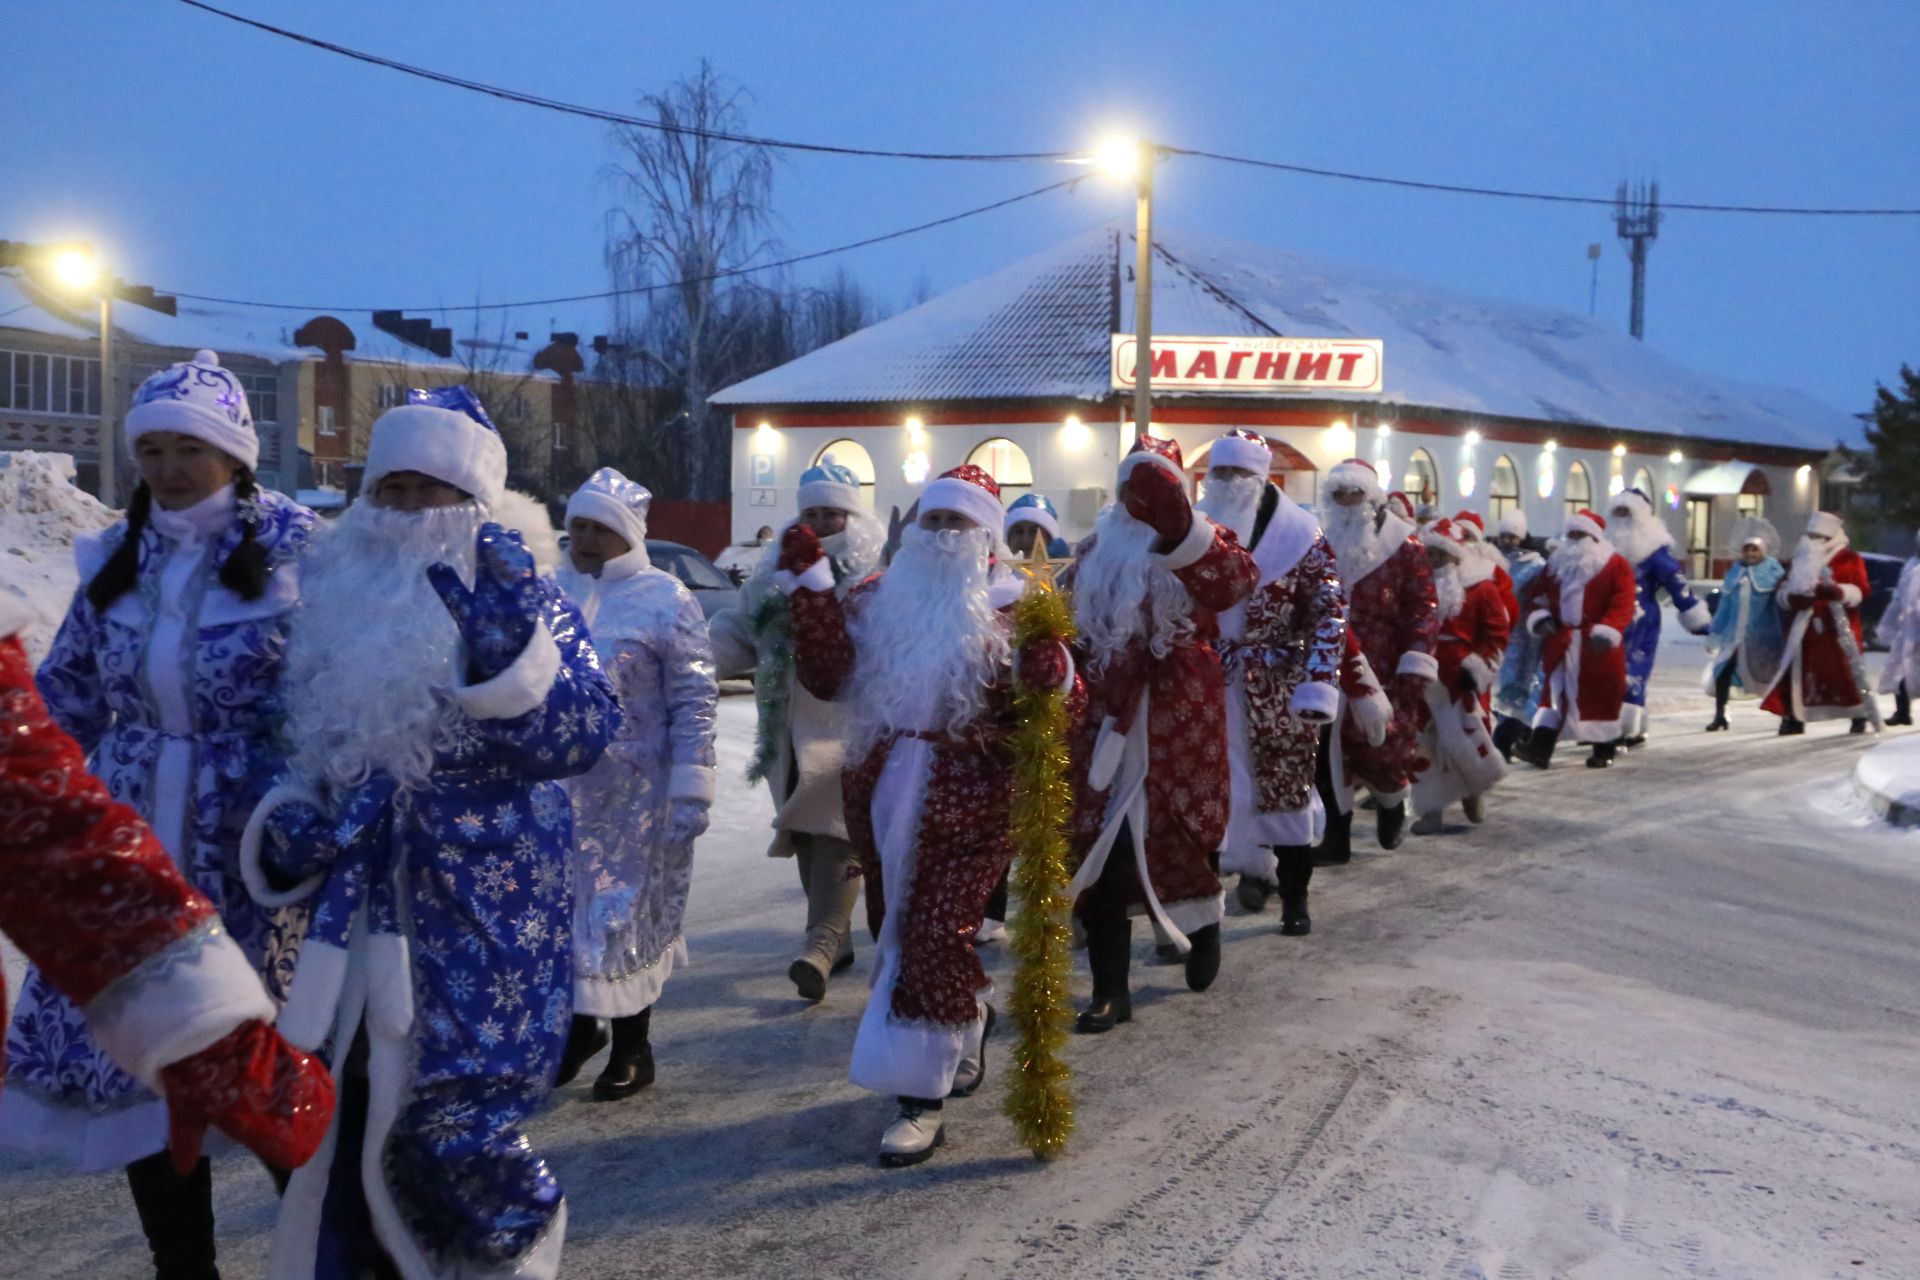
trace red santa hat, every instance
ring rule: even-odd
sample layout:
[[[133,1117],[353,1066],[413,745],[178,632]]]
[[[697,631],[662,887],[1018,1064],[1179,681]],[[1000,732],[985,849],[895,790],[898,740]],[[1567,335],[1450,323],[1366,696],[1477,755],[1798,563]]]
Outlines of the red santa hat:
[[[985,470],[975,464],[965,464],[943,473],[924,487],[918,503],[922,514],[933,511],[952,511],[967,517],[980,527],[999,533],[1003,517],[999,486]]]
[[[1597,540],[1605,539],[1606,522],[1603,517],[1589,509],[1583,508],[1568,519],[1565,527],[1567,533],[1581,532]]]
[[[1243,429],[1235,429],[1215,441],[1208,456],[1208,467],[1231,467],[1243,469],[1262,477],[1270,473],[1272,461],[1272,449],[1263,437]]]
[[[1391,513],[1409,522],[1414,522],[1416,518],[1415,509],[1409,496],[1401,491],[1393,491],[1387,495],[1385,505]]]
[[[1181,451],[1177,442],[1148,435],[1138,437],[1127,455],[1123,458],[1118,471],[1119,483],[1125,484],[1134,467],[1144,464],[1160,465],[1184,483],[1185,477]]]
[[[1463,510],[1455,515],[1452,519],[1459,537],[1464,541],[1484,541],[1485,529],[1484,520],[1478,513],[1468,510]]]
[[[1358,458],[1349,458],[1337,464],[1328,471],[1325,487],[1330,494],[1342,490],[1359,490],[1365,493],[1369,501],[1378,504],[1386,499],[1376,467]]]
[[[1461,528],[1451,520],[1443,517],[1432,521],[1420,530],[1420,540],[1425,547],[1439,549],[1457,561],[1463,559]]]

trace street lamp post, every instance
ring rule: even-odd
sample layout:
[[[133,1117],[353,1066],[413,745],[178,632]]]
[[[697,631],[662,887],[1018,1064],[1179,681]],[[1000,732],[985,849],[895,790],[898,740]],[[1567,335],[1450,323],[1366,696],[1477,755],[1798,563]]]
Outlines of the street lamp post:
[[[101,288],[99,296],[100,403],[99,448],[99,487],[102,500],[117,508],[121,503],[118,469],[120,449],[117,410],[117,383],[113,371],[112,314],[112,289]]]
[[[1135,174],[1137,198],[1136,217],[1136,382],[1134,407],[1136,434],[1147,434],[1151,423],[1152,332],[1152,218],[1154,151],[1151,144],[1143,140],[1138,145],[1137,169]]]

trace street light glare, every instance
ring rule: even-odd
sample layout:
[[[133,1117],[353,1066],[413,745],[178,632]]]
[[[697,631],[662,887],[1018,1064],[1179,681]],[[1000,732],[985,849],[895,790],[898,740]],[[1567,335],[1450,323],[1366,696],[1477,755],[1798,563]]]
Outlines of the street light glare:
[[[1102,141],[1096,149],[1094,156],[1095,163],[1110,176],[1119,179],[1131,180],[1138,175],[1141,147],[1137,140],[1129,137],[1113,136]]]
[[[52,257],[49,265],[55,280],[64,288],[77,291],[86,290],[95,286],[102,274],[99,265],[90,253],[78,248],[65,248],[56,252]]]

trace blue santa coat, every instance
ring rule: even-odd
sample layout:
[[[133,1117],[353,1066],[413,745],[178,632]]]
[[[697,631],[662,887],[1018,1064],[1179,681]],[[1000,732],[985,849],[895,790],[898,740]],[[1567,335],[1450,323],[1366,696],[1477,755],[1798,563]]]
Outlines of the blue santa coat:
[[[335,800],[325,871],[284,896],[311,898],[313,921],[281,1028],[296,1043],[329,1049],[338,1074],[364,1024],[370,1108],[364,1142],[380,1152],[378,1178],[349,1168],[328,1169],[339,1135],[293,1180],[276,1230],[271,1275],[327,1276],[333,1245],[349,1227],[352,1181],[359,1181],[381,1243],[409,1275],[453,1275],[461,1266],[509,1272],[537,1253],[556,1252],[564,1212],[558,1183],[523,1135],[522,1124],[549,1093],[572,1013],[571,806],[557,779],[583,774],[596,763],[620,722],[617,704],[576,607],[548,580],[543,623],[523,656],[497,678],[453,695],[463,712],[425,790],[401,794],[383,775]],[[275,803],[302,793],[283,786],[256,813],[245,854],[250,883],[266,894],[258,832]]]
[[[1647,684],[1655,662],[1661,630],[1661,615],[1656,592],[1664,591],[1680,615],[1681,624],[1692,632],[1707,626],[1709,618],[1705,605],[1693,595],[1678,561],[1669,548],[1662,546],[1649,553],[1635,568],[1637,591],[1637,613],[1624,638],[1628,678],[1626,701],[1630,706],[1645,707]]]

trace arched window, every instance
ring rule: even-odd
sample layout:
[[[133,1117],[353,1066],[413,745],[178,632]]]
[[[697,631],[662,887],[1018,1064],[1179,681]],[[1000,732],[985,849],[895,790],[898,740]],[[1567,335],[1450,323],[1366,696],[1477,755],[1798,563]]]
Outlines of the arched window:
[[[983,442],[972,451],[966,461],[985,470],[999,485],[1003,504],[1009,504],[1027,492],[1033,486],[1033,476],[1030,462],[1025,452],[1011,440],[1004,438],[994,438]]]
[[[1564,503],[1565,515],[1570,518],[1582,509],[1590,509],[1592,505],[1592,493],[1590,473],[1584,463],[1576,461],[1569,466],[1564,491]]]
[[[1410,458],[1402,480],[1402,487],[1414,504],[1416,513],[1425,505],[1437,506],[1442,501],[1437,467],[1431,455],[1423,449],[1416,449]]]
[[[1521,506],[1520,478],[1517,468],[1509,457],[1502,455],[1496,459],[1492,473],[1489,496],[1491,522],[1496,525],[1506,513]]]
[[[1659,506],[1659,498],[1655,491],[1652,475],[1646,467],[1640,467],[1634,474],[1630,487],[1638,489],[1647,499],[1650,505],[1658,512]]]
[[[872,459],[865,447],[850,438],[841,438],[826,445],[817,452],[809,465],[814,467],[830,460],[852,471],[860,483],[860,498],[863,508],[869,511],[873,510],[876,473]]]

